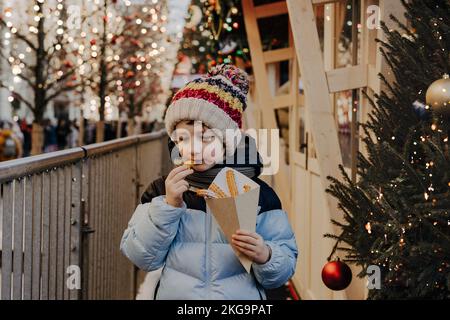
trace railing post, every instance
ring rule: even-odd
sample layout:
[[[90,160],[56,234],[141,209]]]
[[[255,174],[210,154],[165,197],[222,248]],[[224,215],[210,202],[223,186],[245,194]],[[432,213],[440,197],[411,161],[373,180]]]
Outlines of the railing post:
[[[82,237],[81,232],[82,221],[81,210],[81,189],[82,167],[81,162],[76,162],[72,167],[71,189],[72,193],[71,212],[70,218],[71,230],[71,235],[70,248],[71,252],[70,259],[70,264],[73,266],[78,266],[81,271],[82,266],[81,251],[81,241]],[[71,288],[69,296],[71,300],[77,300],[81,299],[81,288],[77,289]],[[82,273],[77,276],[82,276]]]
[[[89,226],[90,220],[90,216],[89,216],[91,205],[92,207],[91,200],[89,197],[91,185],[90,184],[90,176],[89,163],[90,159],[86,158],[82,160],[81,187],[81,209],[80,207],[81,215],[81,243],[80,247],[81,275],[81,299],[86,301],[89,297],[89,242],[89,238],[91,233],[96,231]]]

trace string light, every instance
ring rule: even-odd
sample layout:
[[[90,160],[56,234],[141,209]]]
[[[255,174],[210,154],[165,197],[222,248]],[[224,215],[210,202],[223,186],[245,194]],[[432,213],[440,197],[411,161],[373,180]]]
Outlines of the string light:
[[[371,225],[370,222],[367,222],[365,226],[366,231],[367,229],[368,234],[371,234],[372,233],[371,229]]]

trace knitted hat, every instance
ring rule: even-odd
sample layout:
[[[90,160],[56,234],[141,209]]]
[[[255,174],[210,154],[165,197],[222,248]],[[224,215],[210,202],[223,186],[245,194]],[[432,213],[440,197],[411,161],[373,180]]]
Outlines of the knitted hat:
[[[242,115],[246,108],[246,98],[249,88],[248,77],[246,73],[233,65],[223,64],[212,69],[207,75],[189,82],[175,94],[167,110],[165,118],[165,126],[168,134],[171,136],[177,123],[183,120],[199,120],[212,129],[220,130],[222,134],[228,155],[233,154],[237,145],[241,141]],[[226,140],[226,129],[235,129],[237,142]]]

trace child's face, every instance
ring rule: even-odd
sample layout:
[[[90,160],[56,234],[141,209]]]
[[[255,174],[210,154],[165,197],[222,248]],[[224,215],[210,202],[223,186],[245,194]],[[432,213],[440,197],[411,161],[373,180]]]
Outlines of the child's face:
[[[173,136],[174,141],[177,145],[183,160],[184,161],[192,160],[196,164],[192,167],[196,171],[205,171],[214,166],[215,164],[223,159],[224,152],[224,148],[221,140],[215,132],[200,121],[188,120],[183,120],[176,125]]]

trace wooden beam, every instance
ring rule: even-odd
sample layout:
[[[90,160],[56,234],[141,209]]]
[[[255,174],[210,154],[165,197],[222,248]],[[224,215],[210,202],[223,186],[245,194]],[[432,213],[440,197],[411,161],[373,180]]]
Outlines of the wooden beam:
[[[276,96],[274,97],[274,101],[273,108],[276,109],[287,107],[293,105],[294,99],[293,95],[291,94],[282,94],[284,95]]]
[[[288,13],[287,12],[287,8],[286,3],[285,1],[280,1],[276,2],[264,5],[256,6],[254,8],[254,12],[256,19],[258,19],[270,17]]]
[[[380,80],[378,76],[378,72],[376,66],[374,65],[368,65],[368,69],[367,82],[368,82],[367,86],[373,90],[375,92],[380,92]]]
[[[255,8],[253,4],[253,0],[242,0],[242,6],[244,19],[250,51],[255,80],[258,105],[261,111],[262,121],[262,127],[265,129],[278,129],[275,117],[275,110],[273,109],[274,99],[269,82],[267,68],[267,64],[265,63],[260,33],[257,21],[258,18],[287,13],[286,3],[284,1],[269,5],[261,6]],[[282,162],[284,157],[280,156],[280,168],[273,176],[274,185],[277,190],[285,210],[290,213],[291,198],[290,198],[288,172],[286,165]],[[272,148],[273,146],[267,146]]]
[[[283,49],[278,49],[267,51],[266,50],[263,54],[265,63],[271,63],[283,61],[288,60],[293,58],[295,54],[295,52],[293,48],[281,48]]]
[[[320,5],[334,3],[339,2],[343,2],[346,0],[312,0],[312,4],[315,5]]]
[[[335,69],[326,72],[328,84],[329,92],[334,93],[347,90],[362,88],[367,86],[368,82],[368,73],[367,66],[363,65],[357,65],[343,68]]]
[[[294,40],[306,97],[306,111],[311,124],[310,128],[314,141],[318,161],[320,168],[320,177],[323,190],[329,187],[330,184],[326,176],[332,176],[338,179],[341,177],[338,167],[342,162],[341,154],[336,124],[334,117],[332,105],[329,94],[327,80],[321,53],[321,49],[318,32],[316,26],[315,16],[311,0],[287,0],[287,3]],[[338,203],[337,199],[327,193],[325,196],[331,219],[341,220],[341,215],[338,210]]]
[[[277,129],[274,112],[271,106],[273,105],[273,97],[272,97],[266,70],[266,65],[264,61],[260,34],[256,18],[256,9],[253,5],[253,0],[243,0],[242,3],[244,22],[246,27],[248,40],[253,68],[254,75],[256,80],[255,82],[257,87],[256,91],[258,96],[258,101],[263,112],[262,116],[263,118],[263,126],[268,129]]]

